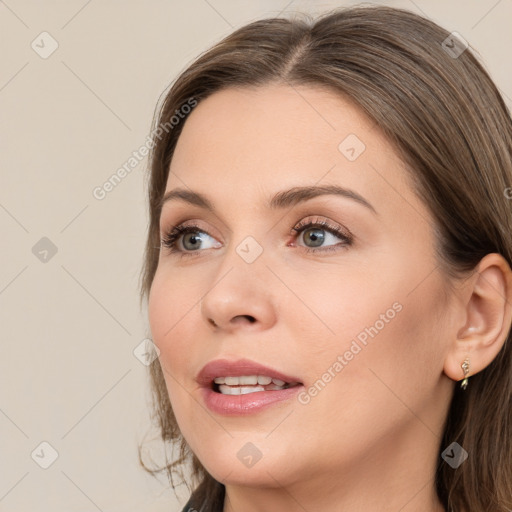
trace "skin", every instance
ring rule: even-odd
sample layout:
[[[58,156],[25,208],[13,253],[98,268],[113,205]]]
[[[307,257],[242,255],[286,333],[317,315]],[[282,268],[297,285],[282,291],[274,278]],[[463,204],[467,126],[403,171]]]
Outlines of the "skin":
[[[318,87],[292,87],[274,84],[253,88],[225,89],[200,102],[186,121],[171,164],[166,191],[184,187],[205,194],[216,208],[215,214],[181,200],[169,201],[161,211],[161,236],[177,223],[199,223],[204,245],[194,251],[189,242],[183,258],[163,247],[149,297],[149,320],[154,342],[158,347],[170,398],[182,435],[210,474],[227,486],[224,512],[330,511],[443,512],[432,483],[445,419],[455,383],[463,379],[461,364],[469,354],[471,376],[489,365],[503,345],[510,325],[511,276],[505,260],[497,254],[487,255],[472,275],[451,284],[436,262],[432,215],[412,190],[405,168],[387,140],[359,110],[344,98]],[[396,302],[403,307],[363,347],[306,405],[293,398],[250,416],[225,417],[211,412],[204,406],[195,377],[206,363],[217,358],[248,358],[300,378],[307,390],[350,348],[357,335],[377,322]],[[335,184],[352,189],[369,201],[377,213],[349,198],[326,194],[281,210],[270,210],[265,203],[276,192],[297,186]],[[352,245],[318,228],[297,234],[290,230],[302,220],[326,220],[353,233]],[[350,134],[356,134],[367,148],[355,161],[349,161],[337,147]],[[249,235],[264,249],[252,264],[241,258],[235,248]],[[249,441],[261,451],[262,458],[250,468],[241,463],[236,454]],[[325,234],[324,245],[316,247],[307,234]],[[336,246],[334,251],[321,252],[325,246]]]

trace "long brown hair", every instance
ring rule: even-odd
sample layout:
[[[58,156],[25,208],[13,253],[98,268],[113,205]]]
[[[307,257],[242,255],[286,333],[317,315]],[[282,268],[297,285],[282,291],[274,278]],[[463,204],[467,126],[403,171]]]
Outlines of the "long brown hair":
[[[510,115],[497,88],[470,49],[443,28],[409,11],[379,6],[335,9],[313,20],[308,15],[294,19],[273,18],[256,21],[240,28],[204,53],[177,78],[167,93],[154,120],[154,131],[167,123],[167,129],[158,136],[150,156],[148,183],[150,221],[141,280],[141,301],[147,298],[158,263],[160,202],[166,186],[170,162],[186,117],[169,127],[169,121],[186,103],[197,102],[226,87],[257,86],[271,83],[323,86],[354,101],[379,127],[405,162],[416,191],[434,215],[439,265],[449,276],[460,277],[473,270],[487,253],[500,253],[512,267],[512,211],[506,192],[512,184],[512,125]],[[435,483],[440,500],[448,511],[505,512],[512,507],[512,349],[510,329],[505,345],[491,364],[472,378],[466,391],[455,388],[438,453],[453,442],[459,443],[469,454],[469,458],[454,470],[439,457]],[[160,363],[157,358],[150,367],[156,423],[163,441],[179,448],[179,456],[150,472],[166,471],[171,478],[189,461],[195,490],[191,504],[202,511],[222,510],[225,488],[208,473],[188,447],[178,428],[166,388]]]

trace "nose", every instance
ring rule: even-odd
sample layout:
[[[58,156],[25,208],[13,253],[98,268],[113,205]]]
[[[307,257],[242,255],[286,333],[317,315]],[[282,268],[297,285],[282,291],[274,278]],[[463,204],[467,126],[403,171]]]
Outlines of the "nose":
[[[212,285],[201,301],[201,315],[205,322],[216,331],[233,332],[240,329],[261,330],[270,328],[276,321],[275,297],[271,290],[276,286],[272,281],[274,277],[262,261],[248,264],[235,253],[235,260],[227,257],[222,266],[223,270],[218,272]],[[229,267],[226,271],[227,264],[229,258]]]

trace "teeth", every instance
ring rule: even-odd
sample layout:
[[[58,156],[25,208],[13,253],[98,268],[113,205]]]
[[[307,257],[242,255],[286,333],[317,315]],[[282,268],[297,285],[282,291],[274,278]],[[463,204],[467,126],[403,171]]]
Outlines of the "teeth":
[[[282,380],[263,375],[249,375],[245,376],[232,376],[218,377],[214,379],[214,383],[218,385],[218,389],[221,394],[234,395],[246,394],[263,391],[278,390],[285,389],[297,383],[289,384]]]
[[[272,382],[278,386],[283,386],[287,383],[279,379],[261,375],[251,375],[247,376],[241,376],[233,377],[235,376],[218,377],[213,380],[217,384],[224,384],[233,386],[242,385],[267,385]]]
[[[225,384],[228,385],[254,385],[258,384],[258,380],[257,376],[253,375],[255,376],[249,376],[229,377],[231,376],[225,377]]]
[[[220,385],[219,390],[222,394],[231,395],[238,395],[247,394],[260,391],[265,391],[265,388],[261,386],[239,387],[232,387],[228,385]]]

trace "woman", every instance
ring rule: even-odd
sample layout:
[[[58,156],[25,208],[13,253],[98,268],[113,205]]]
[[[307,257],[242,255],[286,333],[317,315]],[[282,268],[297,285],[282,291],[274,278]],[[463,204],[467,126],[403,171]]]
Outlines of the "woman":
[[[151,367],[158,423],[164,441],[179,443],[181,456],[165,465],[171,478],[190,462],[195,488],[183,511],[403,511],[504,512],[512,508],[512,349],[511,345],[512,253],[512,122],[499,92],[463,40],[411,12],[384,7],[355,8],[334,11],[314,21],[266,19],[242,27],[196,60],[172,85],[156,119],[149,185],[150,220],[141,298],[147,298],[151,334],[160,354]]]

